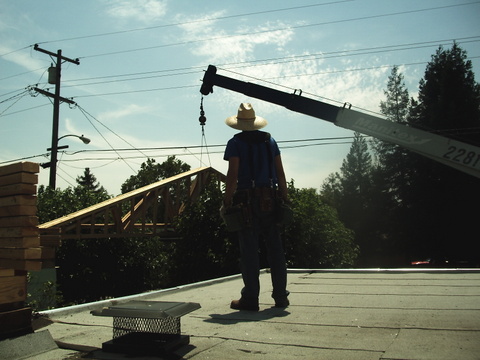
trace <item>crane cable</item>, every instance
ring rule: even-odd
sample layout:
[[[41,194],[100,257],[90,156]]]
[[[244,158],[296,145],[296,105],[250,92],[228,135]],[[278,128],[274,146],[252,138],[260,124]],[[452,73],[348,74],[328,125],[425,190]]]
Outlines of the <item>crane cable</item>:
[[[208,151],[208,147],[205,135],[204,127],[206,122],[205,112],[203,106],[203,96],[201,97],[200,108],[200,112],[199,123],[200,121],[202,135],[201,140],[201,147],[200,162],[200,166],[202,166],[203,160],[202,161],[203,155],[203,147],[205,143],[205,147],[208,159],[209,165],[211,168],[211,164],[210,155]]]

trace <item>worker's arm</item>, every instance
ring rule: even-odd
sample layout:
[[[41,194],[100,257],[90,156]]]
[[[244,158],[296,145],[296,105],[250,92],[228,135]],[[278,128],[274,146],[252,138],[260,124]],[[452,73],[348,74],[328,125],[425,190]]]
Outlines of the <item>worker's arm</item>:
[[[278,186],[280,190],[282,198],[284,201],[288,202],[288,190],[286,181],[286,177],[283,166],[282,160],[280,155],[275,156],[275,164],[278,181]]]
[[[238,177],[240,158],[238,157],[229,157],[229,165],[226,180],[226,186],[224,198],[224,206],[231,206],[232,204],[233,196],[236,190]]]

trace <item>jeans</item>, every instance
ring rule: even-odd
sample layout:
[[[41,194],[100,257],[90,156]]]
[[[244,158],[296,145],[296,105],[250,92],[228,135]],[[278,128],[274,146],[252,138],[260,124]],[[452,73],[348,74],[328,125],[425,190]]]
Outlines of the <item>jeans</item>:
[[[289,295],[286,289],[287,273],[285,255],[279,229],[276,223],[275,215],[274,211],[265,212],[260,210],[259,202],[258,198],[251,198],[251,221],[249,225],[238,232],[238,236],[240,249],[240,260],[242,275],[244,286],[241,292],[242,298],[248,301],[258,302],[260,289],[259,274],[260,267],[259,252],[259,242],[261,238],[265,241],[267,252],[267,258],[271,273],[271,278],[273,289],[272,298],[279,299]]]

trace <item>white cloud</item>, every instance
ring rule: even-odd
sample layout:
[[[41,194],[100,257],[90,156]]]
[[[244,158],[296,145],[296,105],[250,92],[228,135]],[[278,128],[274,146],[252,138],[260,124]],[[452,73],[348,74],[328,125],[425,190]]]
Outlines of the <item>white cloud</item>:
[[[10,47],[0,45],[0,54],[8,54],[2,57],[4,60],[9,61],[29,71],[33,71],[38,70],[41,74],[48,66],[45,65],[46,61],[41,61],[32,57],[31,53],[24,51],[15,51],[19,49],[14,49]]]
[[[255,51],[259,49],[263,46],[275,46],[276,51],[281,49],[292,40],[293,32],[286,24],[279,22],[269,22],[256,26],[231,28],[219,27],[215,18],[220,18],[225,14],[218,12],[210,15],[187,21],[182,18],[178,17],[179,21],[186,21],[178,27],[184,32],[183,37],[187,42],[193,39],[204,40],[197,43],[189,49],[196,56],[206,57],[210,63],[220,63],[243,62],[255,58]],[[272,31],[276,29],[281,29],[283,30]]]
[[[136,20],[145,23],[150,23],[161,18],[166,14],[167,8],[167,2],[158,0],[116,0],[107,4],[112,4],[107,13],[114,18],[130,20]]]
[[[148,112],[149,108],[144,106],[143,107],[135,104],[131,104],[121,108],[110,111],[106,111],[99,114],[97,118],[101,121],[108,121],[115,120],[133,115],[137,115],[141,113],[145,113]]]

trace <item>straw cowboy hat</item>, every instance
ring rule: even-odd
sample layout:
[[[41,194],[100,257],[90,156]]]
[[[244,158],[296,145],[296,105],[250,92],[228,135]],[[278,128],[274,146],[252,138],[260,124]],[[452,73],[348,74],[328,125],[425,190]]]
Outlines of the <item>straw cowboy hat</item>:
[[[250,103],[241,103],[238,109],[237,115],[228,117],[225,121],[227,125],[235,129],[246,131],[254,131],[260,129],[264,127],[268,124],[267,120],[261,117],[255,115],[255,111]]]

